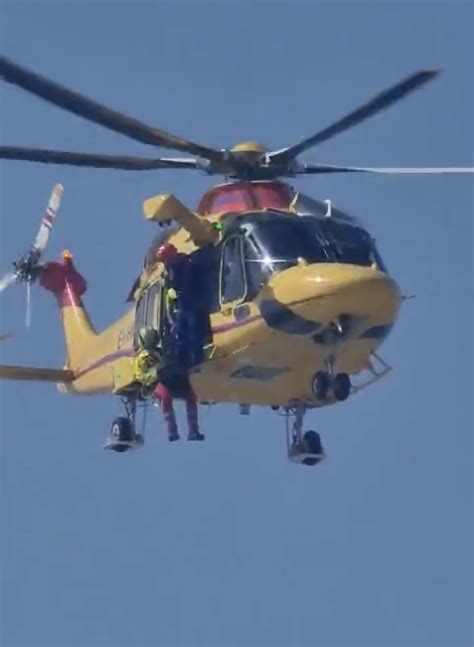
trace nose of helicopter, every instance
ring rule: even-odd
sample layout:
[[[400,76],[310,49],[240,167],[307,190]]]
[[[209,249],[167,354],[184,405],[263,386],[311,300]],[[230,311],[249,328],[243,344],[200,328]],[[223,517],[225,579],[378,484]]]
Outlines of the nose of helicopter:
[[[271,299],[264,300],[261,307],[263,315],[270,325],[275,322],[285,326],[288,332],[310,333],[316,331],[318,327],[345,321],[358,322],[367,329],[380,326],[389,327],[393,324],[399,310],[401,299],[399,287],[393,279],[375,267],[366,267],[332,263],[301,265],[290,268],[274,276],[269,285]]]

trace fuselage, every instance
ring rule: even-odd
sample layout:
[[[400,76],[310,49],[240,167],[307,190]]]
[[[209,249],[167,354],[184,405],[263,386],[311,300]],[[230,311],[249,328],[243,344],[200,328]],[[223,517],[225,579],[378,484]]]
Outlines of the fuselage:
[[[209,246],[204,285],[210,305],[213,342],[207,349],[207,359],[191,376],[199,401],[281,405],[294,401],[313,402],[312,379],[316,371],[324,369],[330,357],[335,371],[355,375],[367,368],[370,358],[387,336],[395,323],[401,300],[399,288],[387,272],[370,235],[346,214],[335,211],[327,218],[327,204],[298,199],[281,183],[235,183],[212,189],[201,201],[200,214],[223,225],[220,243]],[[192,251],[182,231],[175,233],[172,229],[164,231],[147,255],[147,280],[137,292],[135,306],[119,321],[85,345],[78,365],[69,367],[77,372],[77,379],[67,387],[68,391],[86,393],[119,392],[132,381],[131,369],[137,330],[143,325],[160,326],[164,287],[162,268],[153,262],[153,250],[166,238],[185,251]],[[267,201],[265,206],[258,202],[259,197]]]

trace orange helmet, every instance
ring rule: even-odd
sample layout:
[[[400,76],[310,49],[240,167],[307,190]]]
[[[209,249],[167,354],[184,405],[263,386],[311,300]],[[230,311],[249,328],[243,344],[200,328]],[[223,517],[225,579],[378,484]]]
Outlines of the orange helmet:
[[[174,259],[178,253],[176,248],[173,244],[169,243],[165,243],[158,248],[157,255],[157,260],[162,263],[166,264]]]

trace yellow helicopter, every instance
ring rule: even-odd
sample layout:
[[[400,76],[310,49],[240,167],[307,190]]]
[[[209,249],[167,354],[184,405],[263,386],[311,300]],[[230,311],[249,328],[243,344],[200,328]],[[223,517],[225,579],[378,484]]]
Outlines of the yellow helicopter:
[[[0,158],[89,167],[136,170],[167,169],[194,169],[225,176],[226,182],[208,189],[194,212],[168,193],[144,201],[144,217],[160,226],[146,254],[143,267],[129,294],[130,310],[100,334],[94,329],[82,300],[87,284],[75,267],[71,253],[64,252],[59,262],[41,262],[62,195],[62,185],[55,185],[36,239],[29,251],[14,262],[14,270],[0,279],[0,292],[12,283],[39,283],[57,298],[66,339],[67,357],[63,370],[0,365],[0,378],[56,382],[62,392],[74,394],[114,393],[123,399],[126,415],[115,420],[112,427],[112,448],[141,446],[142,439],[135,429],[136,409],[154,397],[154,391],[145,392],[135,375],[134,364],[142,330],[154,330],[162,340],[167,320],[166,296],[170,285],[165,265],[159,259],[159,250],[169,244],[195,264],[195,276],[201,279],[200,297],[207,303],[212,333],[205,343],[203,360],[190,369],[190,381],[200,403],[236,403],[245,414],[251,405],[268,406],[285,415],[289,459],[309,466],[320,462],[325,455],[318,432],[302,430],[306,410],[343,401],[387,374],[390,368],[376,353],[395,323],[403,297],[395,280],[389,275],[372,237],[355,218],[335,208],[329,200],[319,201],[300,193],[279,178],[322,173],[473,173],[473,168],[366,168],[303,163],[296,156],[381,111],[435,77],[438,71],[420,71],[391,87],[329,127],[295,145],[272,152],[256,142],[241,142],[229,150],[209,148],[147,125],[97,103],[1,56],[0,78],[70,112],[143,143],[188,152],[193,158],[146,158],[0,146]]]

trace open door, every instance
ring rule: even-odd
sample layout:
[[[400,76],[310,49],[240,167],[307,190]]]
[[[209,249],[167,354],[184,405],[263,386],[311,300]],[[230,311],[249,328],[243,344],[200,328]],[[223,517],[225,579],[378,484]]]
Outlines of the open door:
[[[163,279],[159,279],[147,288],[140,296],[136,303],[135,310],[133,344],[135,352],[139,349],[139,336],[140,330],[152,328],[158,331],[161,339],[163,315],[164,293]],[[124,363],[122,369],[114,371],[114,392],[124,393],[128,388],[135,388],[136,384],[134,380],[131,358],[128,356],[120,360]]]

